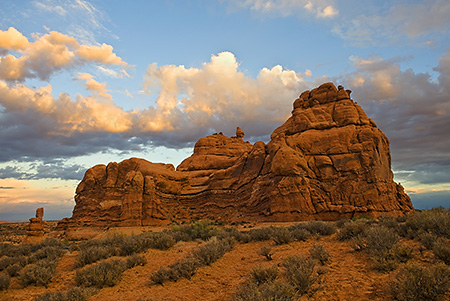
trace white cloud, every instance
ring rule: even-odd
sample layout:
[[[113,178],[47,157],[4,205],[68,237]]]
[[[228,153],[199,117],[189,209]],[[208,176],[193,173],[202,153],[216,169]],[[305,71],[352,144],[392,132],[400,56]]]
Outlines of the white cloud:
[[[0,47],[7,50],[21,50],[17,56],[6,53],[0,56],[0,79],[8,81],[23,81],[28,78],[33,78],[37,77],[43,80],[47,80],[52,74],[60,70],[87,63],[95,63],[120,66],[124,73],[122,74],[127,74],[124,68],[129,66],[113,52],[113,47],[106,44],[99,46],[92,46],[81,44],[74,38],[55,31],[42,35],[34,33],[35,41],[30,43],[20,32],[11,27],[6,31],[0,31]]]
[[[333,0],[317,0],[313,1],[303,0],[248,0],[244,1],[234,0],[228,0],[227,2],[233,7],[244,9],[250,9],[250,10],[260,14],[274,14],[283,16],[300,15],[306,12],[313,15],[318,18],[330,18],[339,14],[338,10],[335,6]]]

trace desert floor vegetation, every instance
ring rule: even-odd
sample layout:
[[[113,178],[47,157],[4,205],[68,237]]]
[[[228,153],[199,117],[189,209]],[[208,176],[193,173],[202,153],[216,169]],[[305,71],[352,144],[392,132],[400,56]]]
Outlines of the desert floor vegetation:
[[[118,300],[271,300],[296,300],[300,299],[323,300],[335,299],[408,300],[450,300],[450,209],[436,208],[398,217],[383,216],[376,220],[363,217],[335,222],[312,221],[292,223],[224,225],[210,221],[196,221],[191,223],[177,224],[136,235],[121,233],[120,229],[113,229],[95,239],[71,241],[63,238],[48,238],[31,244],[23,241],[0,242],[0,300]]]

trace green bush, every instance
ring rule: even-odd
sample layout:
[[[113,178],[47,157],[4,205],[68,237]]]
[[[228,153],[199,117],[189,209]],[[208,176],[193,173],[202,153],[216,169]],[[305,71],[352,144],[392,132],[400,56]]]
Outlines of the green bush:
[[[311,258],[318,261],[323,265],[328,262],[329,262],[330,258],[330,255],[326,250],[323,245],[318,244],[314,244],[310,249],[309,251],[310,255]]]
[[[9,288],[10,282],[11,279],[9,275],[3,272],[0,272],[0,291],[7,290]]]
[[[128,256],[126,259],[126,265],[127,269],[134,268],[132,267],[139,266],[143,266],[148,263],[147,262],[146,258],[142,256],[137,254],[135,254]]]
[[[78,286],[95,287],[100,288],[113,286],[120,282],[123,273],[126,267],[125,261],[120,260],[116,259],[114,260],[106,261],[102,261],[86,268],[77,270],[75,278],[75,281]]]
[[[273,282],[278,277],[279,273],[278,267],[275,264],[274,266],[267,268],[263,267],[259,267],[253,268],[251,272],[250,273],[251,281],[257,284],[258,285],[269,282]]]
[[[274,228],[272,234],[272,238],[276,245],[289,244],[292,240],[293,238],[290,231],[286,228]]]
[[[441,259],[442,260],[448,265],[450,264],[450,244],[448,240],[440,237],[435,242],[433,246],[433,252],[437,258]]]
[[[444,265],[438,265],[429,267],[425,267],[415,264],[408,264],[402,268],[396,273],[395,278],[390,284],[392,294],[395,299],[408,301],[415,300],[443,300],[448,292],[450,285],[450,271],[448,267]]]
[[[282,263],[285,268],[285,274],[286,278],[290,284],[294,287],[297,292],[302,295],[308,292],[311,288],[313,284],[317,281],[317,277],[314,271],[315,265],[313,259],[296,256],[290,256]]]
[[[20,271],[19,276],[22,283],[25,287],[32,284],[36,285],[47,286],[56,270],[57,261],[53,260],[49,260],[45,259],[33,264],[28,265]]]

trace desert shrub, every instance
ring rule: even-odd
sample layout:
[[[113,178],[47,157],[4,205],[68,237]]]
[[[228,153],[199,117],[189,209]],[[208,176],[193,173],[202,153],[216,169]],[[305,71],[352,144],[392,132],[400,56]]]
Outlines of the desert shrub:
[[[259,267],[253,268],[251,272],[250,273],[251,281],[256,283],[258,285],[269,282],[273,282],[278,277],[279,273],[278,267],[275,265],[273,266],[268,268],[264,267]]]
[[[190,279],[199,267],[211,264],[217,260],[233,248],[233,239],[212,239],[195,250],[190,254],[184,258],[167,267],[162,267],[156,272],[151,275],[150,278],[155,284],[162,284],[166,281],[176,281],[182,278]]]
[[[173,232],[175,232],[175,236],[178,240],[189,241],[197,239],[207,240],[214,236],[218,235],[220,231],[216,228],[213,222],[205,220],[207,221],[195,221],[189,225],[173,226]]]
[[[262,241],[271,240],[272,238],[273,233],[274,229],[273,227],[263,227],[265,228],[253,229],[252,229],[248,231],[247,232],[250,237],[250,240],[253,241]]]
[[[406,225],[413,230],[417,231],[422,230],[426,232],[430,232],[435,234],[439,236],[450,238],[450,209],[438,208],[434,208],[430,210],[424,210],[420,212],[415,212],[407,217],[406,221]]]
[[[20,271],[19,276],[22,283],[25,287],[32,284],[36,285],[47,286],[56,270],[57,261],[45,259],[33,264],[28,265]]]
[[[298,293],[302,295],[306,293],[310,290],[312,285],[317,281],[317,277],[314,272],[315,264],[313,259],[296,256],[291,256],[286,258],[282,265],[285,267],[285,276],[288,281],[295,289]]]
[[[62,248],[61,245],[46,245],[41,248],[32,254],[29,258],[29,262],[36,262],[43,259],[55,260],[62,256],[65,252]]]
[[[391,249],[390,253],[397,262],[405,263],[406,262],[413,257],[413,254],[414,248],[401,244],[397,244]]]
[[[170,276],[171,272],[168,268],[164,267],[160,267],[160,269],[156,272],[155,272],[150,275],[150,279],[153,283],[158,284],[162,284],[170,279]]]
[[[115,285],[121,280],[122,274],[126,267],[126,263],[122,260],[117,259],[113,260],[107,261],[102,261],[94,265],[83,268],[76,271],[75,281],[78,286],[94,287],[101,288],[109,286],[110,287]]]
[[[223,256],[224,254],[232,249],[235,241],[229,239],[219,240],[211,240],[197,249],[192,252],[192,256],[197,260],[203,265],[209,265],[211,264]]]
[[[131,236],[126,237],[122,240],[121,240],[119,245],[118,246],[120,255],[123,256],[129,256],[144,251],[144,244],[145,238],[144,240],[142,236],[131,235]]]
[[[268,261],[273,260],[272,255],[273,255],[272,250],[272,248],[265,246],[266,247],[262,247],[258,252],[258,254],[264,256]]]
[[[197,269],[201,266],[201,263],[195,258],[191,256],[187,256],[187,257],[182,259],[169,266],[169,269],[168,280],[175,281],[176,281],[182,278],[191,279],[191,278],[195,273]]]
[[[163,250],[167,250],[174,245],[175,245],[176,242],[172,235],[169,235],[171,234],[165,232],[161,232],[161,233],[154,234],[153,239],[153,241],[151,247],[156,249]]]
[[[93,263],[98,261],[104,259],[117,255],[117,249],[112,245],[92,245],[81,249],[78,254],[75,265],[78,268],[85,266],[85,265]]]
[[[253,283],[248,283],[241,285],[237,291],[232,295],[231,300],[236,301],[281,301],[296,300],[296,294],[293,288],[289,285],[284,282],[280,281],[275,281],[273,282],[265,283],[259,286]]]
[[[311,238],[311,231],[310,233],[307,229],[294,227],[293,227],[289,229],[293,238],[299,241],[306,241],[310,236]]]
[[[435,242],[438,238],[438,236],[432,233],[423,231],[419,231],[418,238],[418,239],[424,247],[430,250],[432,250]]]
[[[350,221],[344,224],[342,228],[340,228],[338,232],[336,237],[337,239],[342,241],[347,240],[349,240],[359,235],[364,235],[365,231],[369,228],[369,224],[366,221],[362,220],[355,221],[357,222]]]
[[[392,294],[395,299],[402,300],[443,300],[450,287],[450,271],[448,267],[444,265],[439,265],[428,267],[423,267],[417,264],[408,264],[399,270],[390,284]]]
[[[356,251],[361,251],[366,248],[366,242],[364,236],[361,234],[356,235],[356,236],[351,238],[348,243],[349,243],[350,247],[351,247]]]
[[[9,275],[3,272],[0,272],[0,291],[7,290],[9,288],[10,282],[11,279]]]
[[[314,244],[310,249],[309,251],[310,255],[311,258],[318,261],[323,265],[328,262],[329,262],[330,258],[330,255],[326,250],[323,245],[318,244]]]
[[[398,225],[398,219],[392,216],[383,215],[385,216],[380,216],[379,219],[378,224],[383,227],[385,227],[391,229],[397,229]]]
[[[137,254],[135,254],[128,256],[126,259],[126,265],[127,269],[134,268],[132,267],[139,266],[143,266],[148,263],[147,262],[146,258],[142,256]]]
[[[327,236],[334,234],[336,231],[336,227],[334,223],[322,221],[310,221],[306,222],[300,223],[294,226],[300,229],[304,229],[308,231],[312,234],[318,235]]]
[[[450,244],[448,240],[440,237],[435,242],[433,246],[433,252],[437,258],[441,259],[442,260],[448,265],[450,264]]]
[[[289,244],[292,240],[293,238],[290,232],[287,228],[274,228],[272,232],[272,238],[276,245]]]
[[[399,241],[400,237],[391,229],[380,226],[375,226],[368,229],[365,235],[366,241],[366,247],[369,253],[376,255],[384,254],[388,252]]]
[[[76,287],[70,289],[66,292],[47,292],[34,298],[34,301],[84,301],[88,300],[88,298],[96,293],[96,291],[92,289]]]

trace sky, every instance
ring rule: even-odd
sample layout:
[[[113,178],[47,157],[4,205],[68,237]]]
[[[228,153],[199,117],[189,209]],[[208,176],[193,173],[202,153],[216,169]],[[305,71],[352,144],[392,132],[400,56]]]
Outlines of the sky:
[[[330,81],[353,91],[351,96],[389,138],[395,182],[402,183],[417,210],[441,206],[450,208],[450,11],[449,0],[341,0],[189,0],[185,1],[45,0],[4,0],[0,12],[0,220],[26,220],[34,215],[37,207],[44,207],[46,220],[70,217],[74,206],[75,189],[87,169],[95,165],[134,157],[177,165],[192,153],[194,144],[199,138],[217,132],[232,136],[239,125],[250,142],[269,141],[271,132],[290,116],[293,101],[304,91]]]

